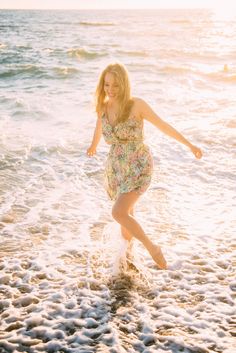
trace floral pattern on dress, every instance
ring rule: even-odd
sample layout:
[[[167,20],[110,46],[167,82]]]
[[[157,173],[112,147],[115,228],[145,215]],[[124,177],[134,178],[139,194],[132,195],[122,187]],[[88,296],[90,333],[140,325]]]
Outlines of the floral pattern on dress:
[[[143,143],[143,122],[131,116],[124,122],[120,122],[113,127],[109,122],[105,113],[102,117],[102,130],[105,141],[111,145],[105,167],[105,187],[111,199],[114,200],[122,193],[126,193],[134,190],[139,193],[143,193],[149,187],[151,180],[153,168],[153,160],[148,146]]]

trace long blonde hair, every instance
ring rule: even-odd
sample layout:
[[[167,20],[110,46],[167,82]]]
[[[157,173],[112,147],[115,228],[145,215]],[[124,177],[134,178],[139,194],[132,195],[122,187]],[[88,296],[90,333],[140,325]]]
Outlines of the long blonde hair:
[[[95,99],[96,111],[99,115],[104,112],[105,112],[106,108],[106,104],[108,99],[105,93],[104,87],[105,77],[107,73],[113,74],[117,83],[119,87],[119,108],[117,122],[124,121],[128,118],[133,104],[133,100],[131,96],[131,90],[129,77],[128,72],[124,65],[120,63],[112,63],[107,66],[102,72],[99,79],[95,94]]]

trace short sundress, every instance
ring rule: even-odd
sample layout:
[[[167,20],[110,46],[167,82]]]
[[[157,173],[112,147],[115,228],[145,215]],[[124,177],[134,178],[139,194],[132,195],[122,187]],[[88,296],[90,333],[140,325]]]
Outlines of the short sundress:
[[[150,184],[153,170],[153,159],[148,146],[143,142],[144,138],[143,133],[143,121],[131,116],[123,122],[119,122],[113,127],[109,122],[107,115],[104,113],[102,116],[102,130],[103,136],[106,142],[111,145],[107,160],[105,166],[105,176],[104,181],[107,192],[111,200],[116,200],[120,194],[129,192],[134,190],[141,194],[146,191]]]

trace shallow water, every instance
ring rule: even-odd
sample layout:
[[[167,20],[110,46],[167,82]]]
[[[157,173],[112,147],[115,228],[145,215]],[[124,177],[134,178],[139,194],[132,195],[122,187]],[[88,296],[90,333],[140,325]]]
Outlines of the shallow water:
[[[4,352],[159,352],[217,352],[232,353],[235,345],[235,293],[236,289],[235,270],[235,171],[235,83],[236,75],[234,38],[236,23],[233,17],[221,18],[208,11],[156,11],[65,11],[0,11],[0,101],[1,105],[0,168],[1,233],[0,244],[0,306],[1,314],[0,349]],[[145,129],[146,141],[152,149],[155,166],[152,184],[137,206],[136,215],[151,238],[161,245],[169,263],[168,271],[158,271],[148,254],[138,242],[134,242],[134,261],[127,264],[123,258],[126,247],[110,214],[112,205],[103,189],[103,169],[108,148],[102,140],[96,158],[87,158],[86,151],[93,133],[95,115],[92,103],[95,86],[101,68],[114,59],[122,61],[129,68],[134,94],[147,100],[158,114],[204,150],[204,158],[196,161],[188,150],[146,124]]]

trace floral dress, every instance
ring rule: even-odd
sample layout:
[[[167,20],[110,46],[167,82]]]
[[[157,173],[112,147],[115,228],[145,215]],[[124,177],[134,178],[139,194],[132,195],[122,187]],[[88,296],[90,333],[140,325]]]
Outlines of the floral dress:
[[[143,121],[131,116],[125,121],[117,123],[113,128],[109,122],[107,116],[103,113],[102,120],[102,132],[106,142],[111,145],[105,167],[105,187],[111,199],[114,200],[122,193],[126,193],[134,190],[141,194],[149,187],[151,180],[153,168],[153,160],[148,146],[143,143]]]

